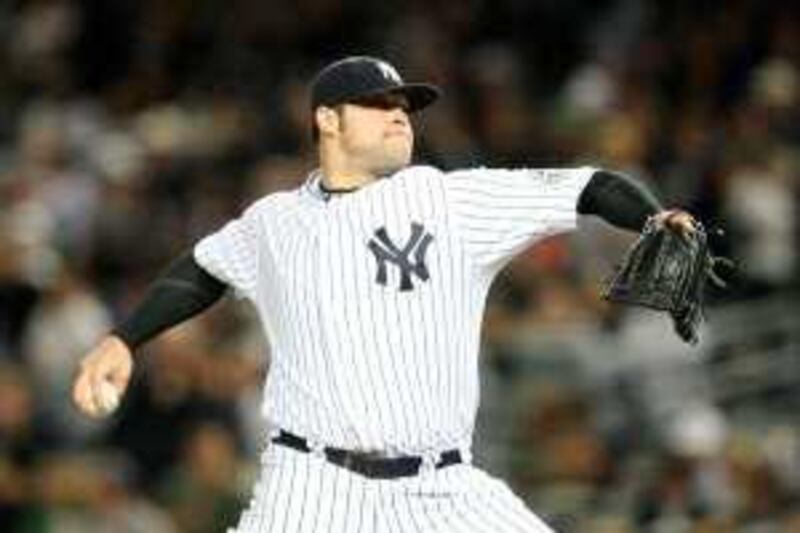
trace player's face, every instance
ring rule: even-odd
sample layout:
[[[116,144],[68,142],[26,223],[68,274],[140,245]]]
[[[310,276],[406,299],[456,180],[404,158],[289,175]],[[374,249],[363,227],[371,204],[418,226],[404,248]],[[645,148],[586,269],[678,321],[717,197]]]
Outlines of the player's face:
[[[340,115],[340,145],[349,157],[357,160],[364,169],[376,175],[391,173],[410,164],[413,149],[414,137],[408,113],[408,100],[401,94],[384,94],[361,99],[341,106]]]

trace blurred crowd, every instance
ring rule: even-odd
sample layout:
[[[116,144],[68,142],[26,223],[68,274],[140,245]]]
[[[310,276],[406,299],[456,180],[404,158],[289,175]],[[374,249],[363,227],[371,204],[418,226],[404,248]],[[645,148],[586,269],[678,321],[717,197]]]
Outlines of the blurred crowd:
[[[216,532],[231,524],[247,500],[263,438],[257,396],[269,366],[267,345],[246,306],[230,300],[145,347],[120,413],[105,421],[83,420],[69,404],[69,386],[78,359],[141,296],[148,283],[170,260],[260,195],[298,185],[315,166],[306,83],[320,66],[341,56],[361,53],[386,57],[409,79],[430,79],[445,88],[446,98],[416,120],[419,160],[442,166],[559,166],[591,164],[625,171],[647,182],[667,204],[687,208],[715,232],[713,245],[738,263],[729,292],[711,295],[719,307],[789,295],[793,302],[800,288],[800,9],[789,0],[546,0],[417,0],[370,2],[361,0],[19,0],[0,3],[0,530],[12,532]],[[508,266],[491,294],[485,330],[490,348],[527,331],[592,331],[587,351],[597,358],[616,356],[615,378],[646,375],[652,378],[605,399],[595,389],[542,385],[521,401],[524,421],[508,452],[534,462],[513,479],[539,513],[559,519],[564,531],[800,532],[800,423],[781,421],[756,437],[729,430],[733,423],[707,393],[679,407],[689,414],[674,431],[641,437],[636,425],[661,411],[636,407],[687,385],[661,383],[663,361],[635,358],[661,341],[600,301],[598,288],[632,238],[601,223],[586,220],[577,234],[548,240]],[[685,374],[702,378],[704,367],[695,363]],[[487,360],[502,370],[502,357]]]

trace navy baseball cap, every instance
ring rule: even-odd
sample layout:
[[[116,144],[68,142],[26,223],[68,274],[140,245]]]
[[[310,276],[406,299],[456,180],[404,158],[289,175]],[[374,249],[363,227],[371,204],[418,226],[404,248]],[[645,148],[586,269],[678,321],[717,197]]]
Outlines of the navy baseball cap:
[[[311,88],[311,111],[320,106],[333,106],[367,97],[388,93],[402,94],[407,98],[410,112],[418,111],[433,103],[441,94],[441,90],[435,85],[428,83],[405,83],[395,68],[384,60],[367,56],[351,56],[332,63],[321,70],[314,78]]]

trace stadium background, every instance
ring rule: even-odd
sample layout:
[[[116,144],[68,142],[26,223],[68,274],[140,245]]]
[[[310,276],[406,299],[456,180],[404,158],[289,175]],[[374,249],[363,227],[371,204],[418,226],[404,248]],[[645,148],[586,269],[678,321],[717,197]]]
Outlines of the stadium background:
[[[165,262],[259,195],[295,185],[313,165],[305,82],[321,64],[346,54],[365,53],[387,57],[412,79],[430,78],[443,86],[448,96],[420,120],[420,158],[448,168],[481,163],[499,166],[596,164],[624,170],[649,182],[669,205],[685,206],[708,224],[727,228],[716,247],[741,264],[731,292],[714,294],[702,345],[690,349],[677,342],[665,317],[609,309],[597,291],[631,238],[590,221],[577,234],[552,239],[512,264],[493,289],[485,326],[483,406],[476,436],[476,460],[504,478],[561,531],[622,532],[800,532],[800,337],[798,291],[800,160],[800,12],[793,2],[742,0],[560,0],[418,0],[371,2],[352,0],[16,0],[0,4],[0,530],[12,532],[216,532],[232,522],[249,495],[260,438],[257,391],[268,365],[259,354],[264,345],[247,307],[230,301],[146,347],[122,412],[105,422],[87,422],[73,412],[67,393],[78,357],[132,304]]]

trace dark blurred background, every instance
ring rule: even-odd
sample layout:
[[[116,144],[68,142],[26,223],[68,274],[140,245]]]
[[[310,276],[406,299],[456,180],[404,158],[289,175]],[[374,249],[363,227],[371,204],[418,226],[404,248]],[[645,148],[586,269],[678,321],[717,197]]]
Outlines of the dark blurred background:
[[[2,532],[217,532],[232,524],[249,496],[263,439],[258,391],[269,366],[266,346],[248,306],[229,300],[144,348],[133,386],[118,414],[104,422],[85,421],[70,407],[69,386],[78,359],[141,295],[146,285],[170,259],[261,195],[297,185],[314,166],[305,83],[321,65],[347,54],[364,53],[386,57],[410,79],[431,79],[444,87],[447,97],[419,119],[418,159],[442,166],[562,166],[590,164],[624,170],[648,182],[668,204],[689,209],[709,227],[724,228],[713,245],[739,263],[728,292],[713,292],[702,342],[694,348],[679,344],[665,316],[608,307],[598,293],[632,237],[592,220],[582,221],[581,232],[548,240],[509,265],[492,290],[486,318],[483,402],[476,438],[476,461],[504,479],[561,532],[800,532],[800,287],[798,282],[800,151],[800,10],[795,2],[755,0],[417,0],[370,2],[361,0],[9,0],[0,2],[0,526]]]

